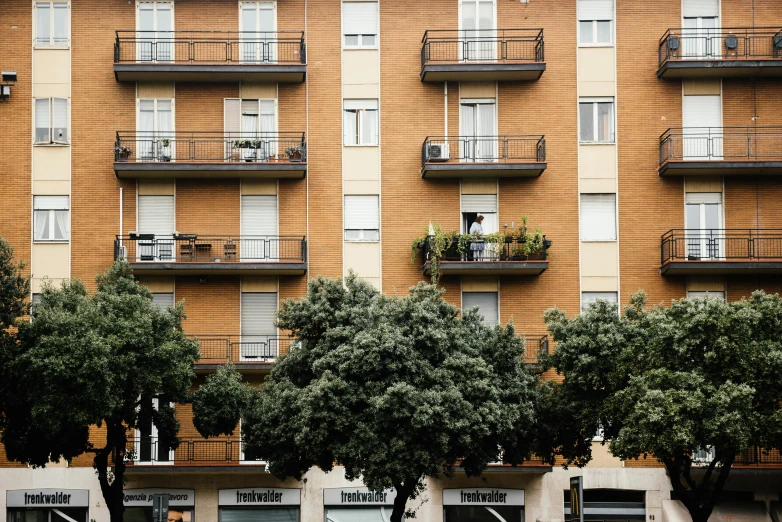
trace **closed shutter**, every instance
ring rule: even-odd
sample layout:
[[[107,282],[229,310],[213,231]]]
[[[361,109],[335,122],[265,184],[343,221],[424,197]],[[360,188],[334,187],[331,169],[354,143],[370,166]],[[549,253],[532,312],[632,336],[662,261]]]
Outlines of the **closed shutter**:
[[[244,337],[267,336],[276,336],[276,326],[275,328],[277,305],[277,293],[249,293],[245,292],[241,294],[241,333],[244,342]]]
[[[298,508],[288,508],[238,509],[220,508],[220,518],[221,522],[257,522],[262,520],[264,522],[297,522],[299,518]]]
[[[722,193],[716,192],[689,192],[685,194],[685,204],[718,204],[722,203]]]
[[[682,8],[684,17],[715,17],[719,16],[719,0],[684,0]]]
[[[614,8],[613,4],[613,0],[578,0],[578,19],[583,21],[602,20],[613,20],[613,12]]]
[[[379,200],[378,196],[345,196],[345,230],[375,230],[379,229]]]
[[[706,95],[702,96],[688,95],[683,97],[683,127],[687,128],[698,127],[719,127],[721,120],[721,97],[718,95]]]
[[[237,99],[224,99],[224,130],[228,138],[238,135],[241,131],[241,100]]]
[[[343,34],[348,35],[374,35],[378,34],[378,2],[343,2]]]
[[[474,212],[483,213],[495,213],[498,211],[497,194],[461,194],[461,211],[464,213],[470,213]]]
[[[468,292],[462,294],[462,310],[478,307],[479,313],[484,317],[484,322],[488,325],[495,325],[499,323],[498,310],[498,292]]]
[[[34,206],[34,210],[69,210],[69,196],[34,196],[33,200]]]
[[[174,306],[174,293],[165,293],[152,293],[152,304],[160,309],[164,310],[168,308]]]
[[[242,236],[277,236],[278,232],[277,196],[273,195],[250,195],[241,197],[241,217],[240,232]]]
[[[581,194],[581,214],[580,219],[581,239],[585,241],[609,241],[616,240],[616,198],[615,194]]]
[[[378,99],[345,99],[343,102],[344,109],[349,110],[378,110]]]
[[[151,234],[167,236],[172,235],[175,230],[175,213],[174,196],[163,196],[138,196],[138,232],[142,234]]]

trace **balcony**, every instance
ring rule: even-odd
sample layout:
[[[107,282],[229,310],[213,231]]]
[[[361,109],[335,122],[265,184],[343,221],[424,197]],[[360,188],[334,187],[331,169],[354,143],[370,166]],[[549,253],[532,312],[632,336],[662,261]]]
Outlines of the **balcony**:
[[[669,129],[660,136],[659,176],[710,175],[744,176],[751,175],[782,175],[782,127],[682,127]]]
[[[212,439],[181,439],[178,448],[169,451],[161,438],[148,436],[129,437],[126,444],[126,474],[153,473],[194,472],[201,468],[205,471],[215,472],[224,471],[232,473],[245,471],[257,473],[265,463],[253,455],[244,452],[243,441],[237,437],[224,438],[220,440]]]
[[[432,265],[434,261],[441,276],[454,275],[513,275],[534,276],[539,275],[548,268],[547,250],[551,245],[551,241],[544,238],[541,252],[525,255],[521,253],[523,245],[517,242],[487,243],[482,239],[475,241],[471,241],[460,249],[459,242],[459,236],[455,236],[446,250],[439,257],[435,255],[432,249],[433,235],[424,240],[421,248],[423,263],[423,274],[431,275]],[[469,248],[474,244],[479,244],[484,250],[473,250]]]
[[[201,132],[176,131],[168,132],[118,131],[116,135],[114,168],[117,178],[280,178],[303,179],[307,172],[307,145],[304,132],[249,133]]]
[[[535,371],[541,370],[540,363],[540,356],[549,354],[549,341],[547,335],[542,335],[521,334],[519,335],[525,339],[525,349],[524,362],[530,370]]]
[[[715,229],[709,230],[675,229],[667,232],[662,236],[661,247],[661,267],[660,271],[662,275],[681,275],[782,274],[782,229]]]
[[[114,73],[117,81],[176,81],[199,82],[232,82],[247,81],[285,83],[302,83],[307,75],[306,49],[303,32],[297,31],[258,32],[196,31],[145,32],[121,30],[116,32],[114,48]]]
[[[132,234],[127,236],[116,236],[114,246],[114,259],[126,259],[137,274],[162,275],[304,275],[307,269],[307,243],[304,237],[251,236],[221,237],[186,234],[170,235]]]
[[[474,177],[514,177],[519,178],[540,176],[547,166],[544,136],[519,135],[473,137],[461,136],[427,137],[422,146],[422,167],[421,176],[428,179]]]
[[[200,335],[188,335],[188,338],[194,339],[199,343],[201,351],[201,358],[196,365],[196,370],[214,370],[218,367],[230,361],[240,370],[269,370],[280,353],[286,353],[294,341],[292,337],[283,337],[272,335],[250,335],[202,334]]]
[[[665,79],[678,78],[755,77],[782,77],[782,31],[779,27],[773,28],[764,28],[732,28],[710,29],[681,28],[669,29],[659,41],[657,77]]]

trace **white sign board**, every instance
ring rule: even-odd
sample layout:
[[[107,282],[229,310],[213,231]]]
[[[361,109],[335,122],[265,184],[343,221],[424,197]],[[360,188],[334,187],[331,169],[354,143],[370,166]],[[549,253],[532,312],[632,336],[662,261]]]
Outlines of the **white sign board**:
[[[298,506],[301,502],[301,489],[296,489],[268,488],[260,487],[256,488],[232,489],[219,489],[218,502],[220,506]]]
[[[524,490],[512,489],[482,488],[462,488],[460,489],[447,489],[443,490],[443,505],[460,506],[464,505],[481,506],[524,506]]]
[[[324,488],[323,493],[325,506],[369,506],[392,505],[397,494],[393,488],[382,492],[374,492],[370,491],[365,486],[360,488]]]
[[[49,507],[89,507],[89,490],[61,489],[33,489],[31,490],[8,490],[6,496],[6,503],[8,508]]]
[[[124,504],[126,507],[147,506],[152,506],[152,499],[154,494],[169,494],[169,506],[176,506],[189,507],[194,506],[194,502],[195,490],[190,489],[145,488],[147,489],[124,489]]]

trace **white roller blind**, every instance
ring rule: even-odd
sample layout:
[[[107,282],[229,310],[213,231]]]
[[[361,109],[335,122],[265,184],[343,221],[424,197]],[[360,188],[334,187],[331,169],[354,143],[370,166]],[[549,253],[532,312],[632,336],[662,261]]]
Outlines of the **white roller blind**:
[[[166,292],[168,293],[152,293],[152,304],[158,308],[164,310],[168,308],[174,306],[174,293]]]
[[[34,196],[33,202],[34,206],[34,210],[69,210],[69,196]]]
[[[345,229],[350,230],[375,230],[379,229],[379,200],[378,196],[345,196]]]
[[[695,192],[688,192],[685,196],[685,203],[690,204],[718,204],[722,203],[722,194],[718,192],[709,193]]]
[[[578,0],[578,19],[590,21],[593,20],[613,20],[613,0]]]
[[[276,336],[276,328],[274,325],[276,321],[277,299],[277,293],[265,292],[267,293],[241,293],[241,336]]]
[[[607,241],[616,240],[616,198],[615,194],[581,194],[581,214],[580,219],[581,239],[585,241]]]
[[[682,8],[684,17],[714,17],[719,16],[719,0],[684,0]]]
[[[240,230],[241,236],[277,236],[278,232],[277,195],[249,195],[241,197],[241,207]]]
[[[143,234],[170,235],[175,231],[175,213],[174,196],[167,196],[149,195],[147,196],[138,196],[138,232]]]
[[[494,325],[498,324],[498,292],[469,292],[462,295],[462,310],[478,307],[480,313],[484,318],[484,322],[490,325]]]
[[[495,213],[498,211],[497,196],[494,194],[484,195],[486,194],[476,195],[461,194],[461,212],[476,212]]]
[[[343,34],[350,35],[371,35],[378,34],[378,2],[343,2]]]
[[[226,134],[229,134],[229,137],[238,135],[241,130],[241,100],[237,99],[224,99],[224,130]]]
[[[378,99],[347,99],[343,102],[345,110],[358,110],[363,109],[367,110],[378,109]]]

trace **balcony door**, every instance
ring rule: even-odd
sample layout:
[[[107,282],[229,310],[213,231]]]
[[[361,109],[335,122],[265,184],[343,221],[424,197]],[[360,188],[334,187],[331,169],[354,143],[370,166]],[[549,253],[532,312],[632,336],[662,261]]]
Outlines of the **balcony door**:
[[[706,59],[719,58],[721,54],[721,39],[719,33],[719,0],[684,0],[682,6],[683,15],[682,24],[683,29],[682,56],[688,59]]]
[[[461,157],[462,161],[475,162],[497,161],[498,156],[496,104],[494,99],[476,99],[474,100],[461,100],[460,107],[460,113]]]
[[[224,125],[226,137],[226,160],[231,161],[267,161],[278,154],[277,109],[277,99],[224,99]]]
[[[242,292],[241,297],[241,337],[239,355],[241,361],[248,361],[269,360],[273,359],[278,355],[276,319],[276,314],[278,303],[278,294],[274,292]]]
[[[482,225],[483,235],[495,233],[499,231],[497,194],[462,194],[460,203],[462,216],[462,233],[469,233],[473,223],[475,222],[478,215],[482,215],[484,218]],[[475,250],[471,248],[470,251],[465,253],[465,259],[493,260],[498,259],[500,250],[505,245],[487,245],[483,244],[483,250],[478,250],[476,254]]]
[[[240,23],[241,61],[257,63],[262,62],[275,62],[277,57],[276,26],[276,2],[241,2],[240,17]]]
[[[173,195],[139,195],[137,202],[137,230],[139,235],[136,246],[136,255],[137,261],[173,261],[175,258],[173,232],[175,231],[175,203]]]
[[[496,60],[497,56],[496,21],[496,10],[494,0],[461,0],[460,7],[460,40],[459,59],[466,61],[487,61]]]
[[[241,208],[240,225],[241,241],[240,260],[244,262],[270,262],[279,261],[278,214],[277,195],[242,195],[241,200]]]
[[[175,124],[174,99],[142,99],[137,101],[137,130],[136,159],[141,162],[160,161],[166,162],[175,160],[175,150],[176,146],[174,134]]]
[[[686,95],[682,97],[683,119],[682,153],[684,160],[695,160],[702,161],[723,159],[722,108],[720,95]]]
[[[174,60],[174,23],[173,2],[137,2],[137,18],[136,23],[137,33],[136,61],[147,61],[168,62]]]
[[[691,260],[714,259],[723,259],[725,255],[725,239],[723,229],[722,193],[686,193],[686,236],[687,258]]]
[[[170,465],[174,463],[174,451],[168,448],[168,441],[160,437],[157,428],[151,418],[141,419],[138,427],[135,431],[135,456],[134,461],[141,463]],[[141,400],[146,403],[145,407],[157,411],[161,403],[165,405],[165,399],[161,397],[156,397],[152,398],[142,398]],[[169,406],[173,407],[173,403],[169,403]]]

